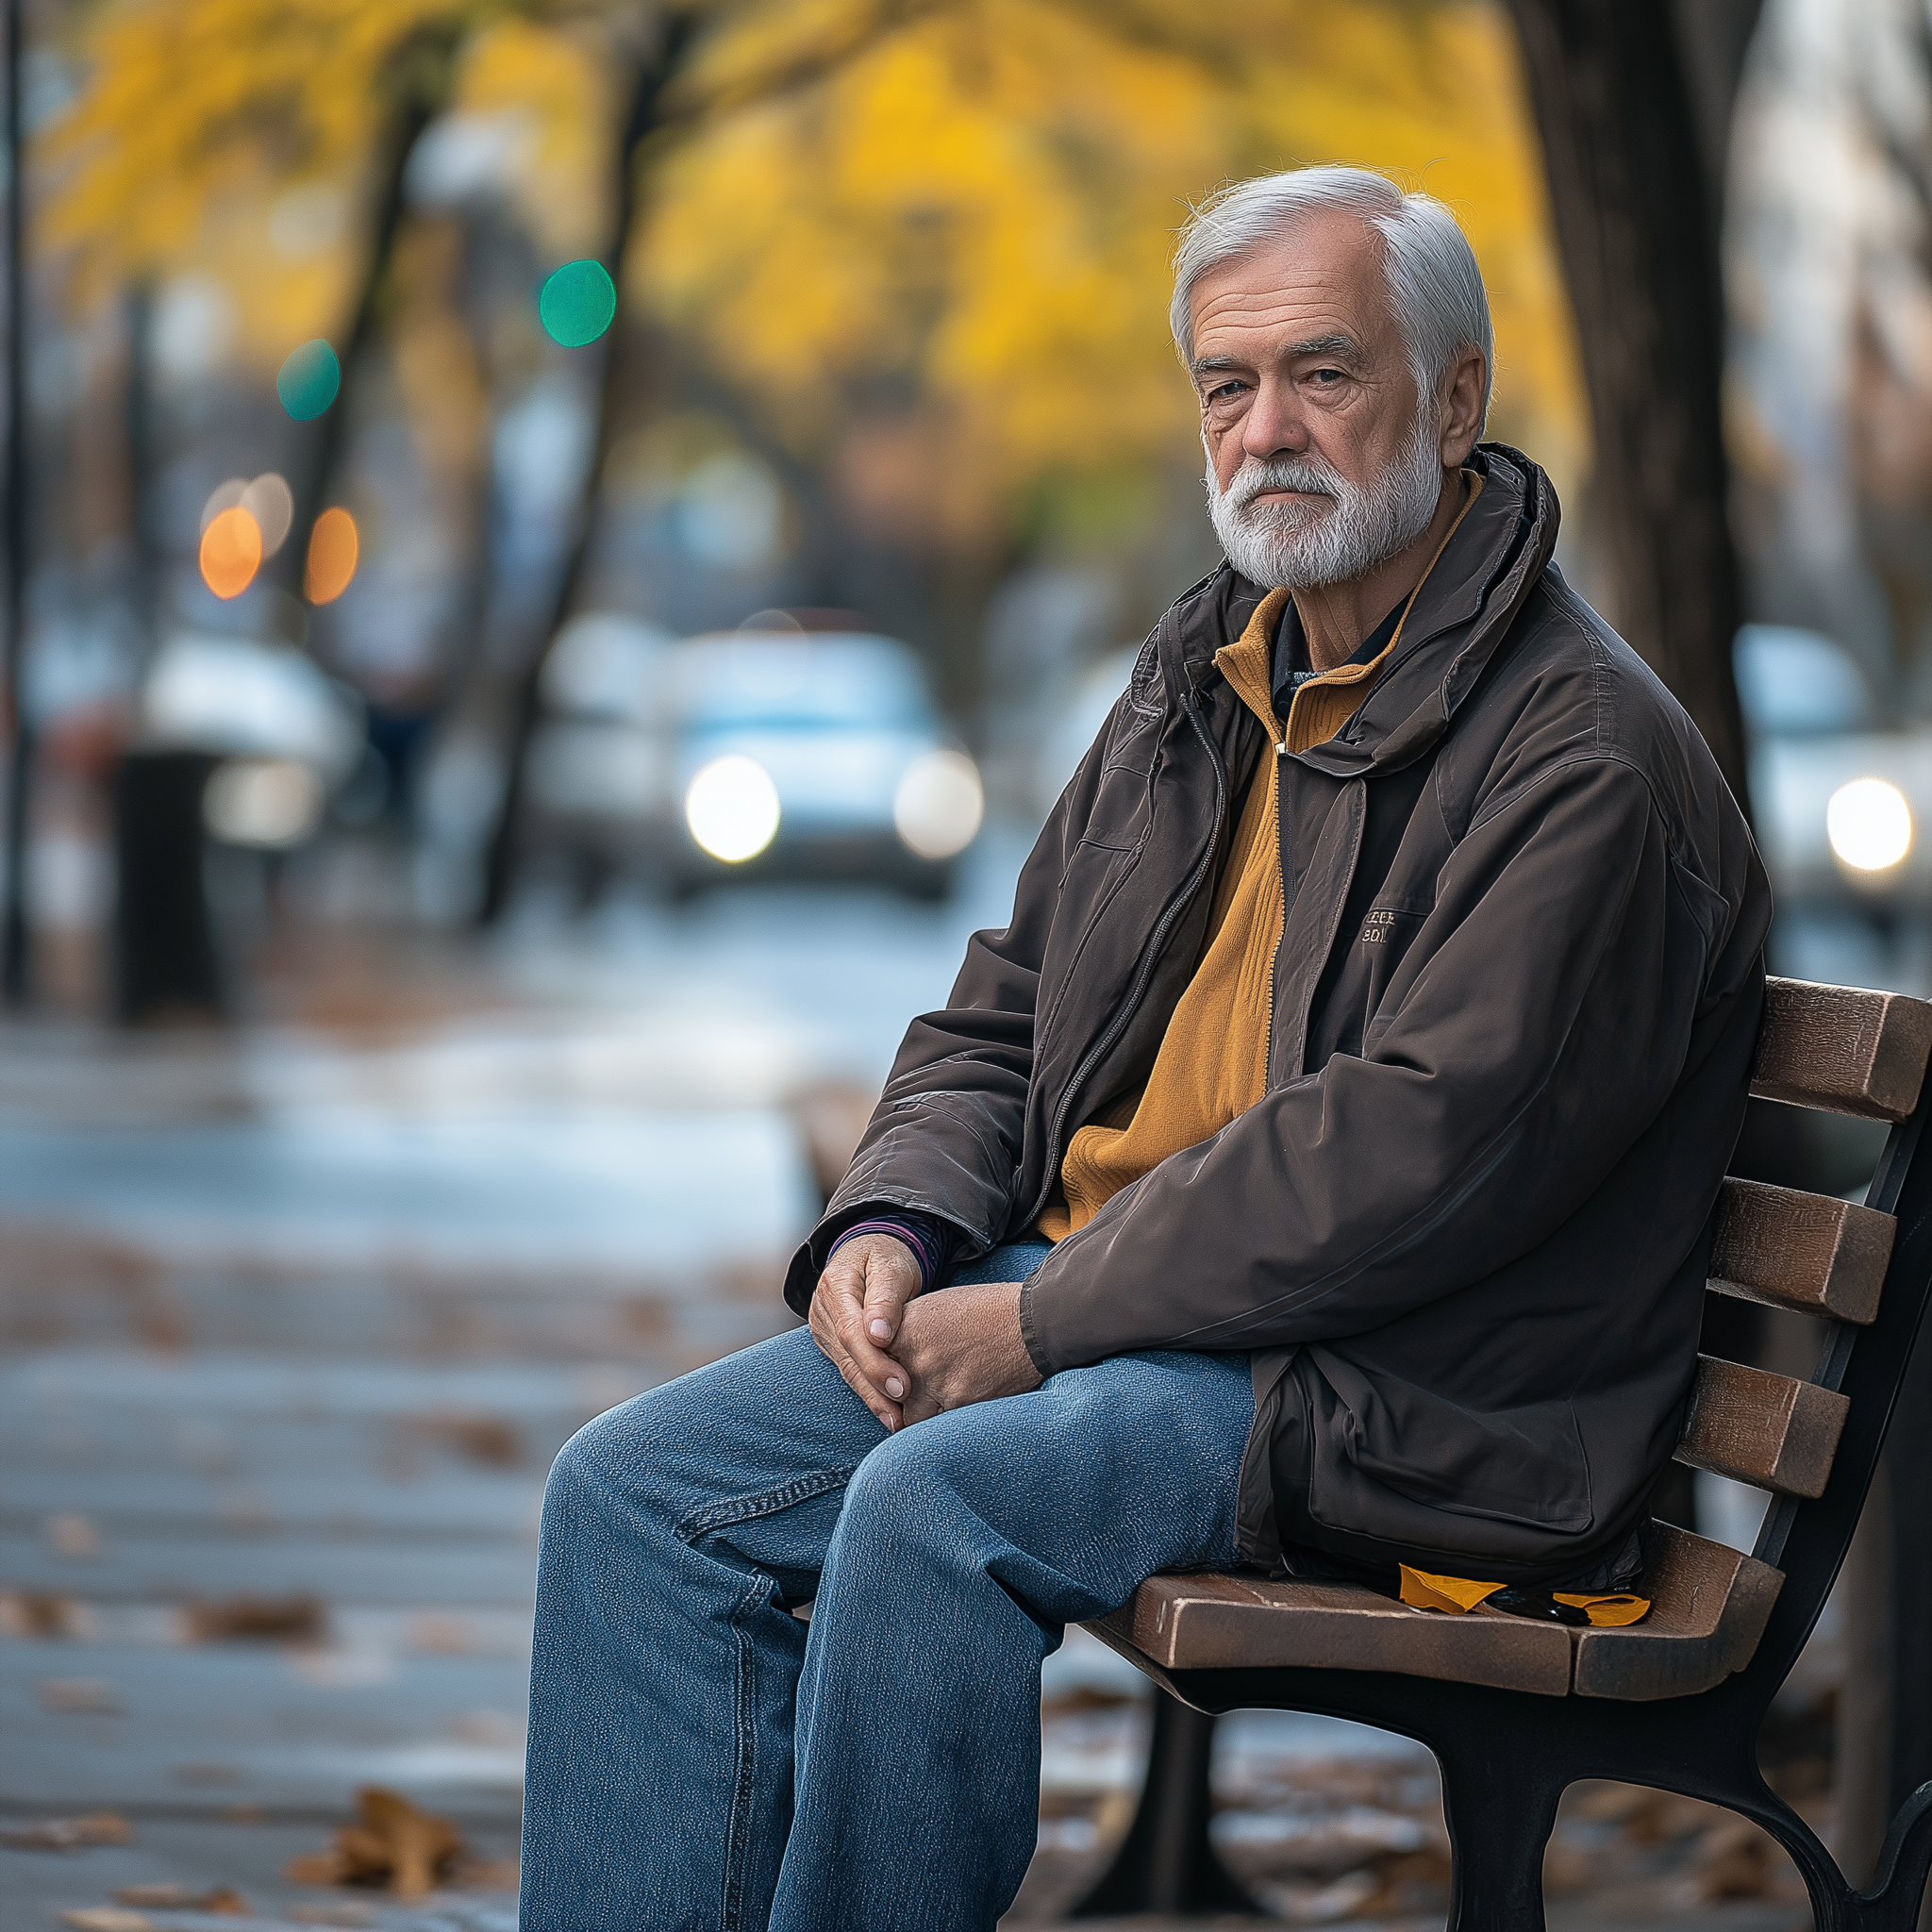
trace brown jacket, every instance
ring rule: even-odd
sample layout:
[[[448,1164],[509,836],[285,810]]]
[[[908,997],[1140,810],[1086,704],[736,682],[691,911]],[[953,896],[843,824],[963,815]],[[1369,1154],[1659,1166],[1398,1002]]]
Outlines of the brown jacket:
[[[1042,1374],[1152,1348],[1249,1353],[1258,1407],[1241,1497],[1245,1550],[1264,1562],[1276,1555],[1273,1470],[1305,1472],[1306,1493],[1281,1499],[1291,1536],[1339,1554],[1511,1581],[1599,1581],[1620,1567],[1681,1426],[1694,1364],[1714,1197],[1741,1121],[1759,1007],[1770,891],[1744,822],[1694,726],[1652,674],[1567,587],[1551,562],[1559,511],[1546,476],[1517,451],[1491,443],[1471,458],[1489,485],[1429,577],[1375,690],[1334,739],[1276,760],[1286,914],[1276,964],[1267,1092],[1213,1139],[1164,1160],[1055,1248],[1023,1291],[1023,1332]],[[1211,659],[1241,632],[1261,593],[1224,566],[1169,610],[1021,874],[1011,924],[974,936],[949,1008],[914,1020],[845,1182],[789,1273],[787,1299],[803,1313],[832,1233],[859,1203],[896,1204],[955,1223],[975,1254],[1034,1226],[1074,1130],[1142,1082],[1197,957],[1236,799],[1269,745]]]

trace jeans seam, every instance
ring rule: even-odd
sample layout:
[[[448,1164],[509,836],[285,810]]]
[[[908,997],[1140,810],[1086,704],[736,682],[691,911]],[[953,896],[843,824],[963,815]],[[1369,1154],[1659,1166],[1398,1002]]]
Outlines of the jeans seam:
[[[678,1520],[674,1532],[679,1541],[690,1545],[713,1530],[779,1511],[846,1486],[859,1466],[855,1464],[815,1471],[771,1491],[724,1499]]]
[[[743,1626],[746,1617],[763,1605],[770,1592],[769,1578],[754,1578],[736,1605],[729,1620],[736,1652],[733,1713],[735,1771],[725,1840],[721,1904],[721,1932],[739,1932],[742,1925],[746,1868],[749,1861],[752,1816],[755,1807],[757,1774],[757,1724],[754,1648]]]

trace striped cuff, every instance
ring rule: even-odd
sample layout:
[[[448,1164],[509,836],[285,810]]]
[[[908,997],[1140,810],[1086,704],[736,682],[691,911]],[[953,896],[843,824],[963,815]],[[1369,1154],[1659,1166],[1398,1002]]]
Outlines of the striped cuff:
[[[886,1234],[899,1241],[912,1252],[921,1271],[921,1292],[931,1291],[946,1265],[958,1241],[958,1232],[949,1223],[910,1210],[895,1210],[856,1222],[836,1238],[827,1253],[827,1260],[847,1243],[864,1235]]]

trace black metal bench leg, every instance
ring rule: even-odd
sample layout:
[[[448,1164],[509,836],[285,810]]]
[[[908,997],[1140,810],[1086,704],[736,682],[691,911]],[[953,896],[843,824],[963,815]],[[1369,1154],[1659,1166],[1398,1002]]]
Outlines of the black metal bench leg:
[[[1915,1790],[1893,1820],[1882,1850],[1873,1886],[1849,1901],[1848,1920],[1865,1932],[1913,1932],[1922,1922],[1922,1904],[1925,1897],[1928,1865],[1932,1865],[1932,1781]]]
[[[1147,1774],[1134,1821],[1106,1873],[1071,1909],[1068,1917],[1078,1919],[1142,1912],[1259,1914],[1260,1909],[1215,1854],[1208,1833],[1211,1806],[1210,1774],[1215,1717],[1194,1709],[1157,1688]]]
[[[1534,1740],[1525,1740],[1512,1753],[1507,1736],[1498,1740],[1499,1748],[1447,1751],[1437,1745],[1454,1866],[1453,1901],[1446,1932],[1546,1932],[1542,1885],[1543,1861],[1564,1780],[1533,1762]]]

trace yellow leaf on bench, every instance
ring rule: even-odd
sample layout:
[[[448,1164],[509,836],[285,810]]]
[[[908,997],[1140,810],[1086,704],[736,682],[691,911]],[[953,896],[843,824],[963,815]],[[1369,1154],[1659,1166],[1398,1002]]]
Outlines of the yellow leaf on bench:
[[[1459,1615],[1474,1609],[1507,1585],[1423,1573],[1403,1564],[1400,1568],[1400,1601],[1410,1607]],[[1591,1595],[1551,1592],[1555,1602],[1584,1610],[1593,1627],[1616,1627],[1637,1623],[1649,1613],[1652,1601],[1627,1592]]]

